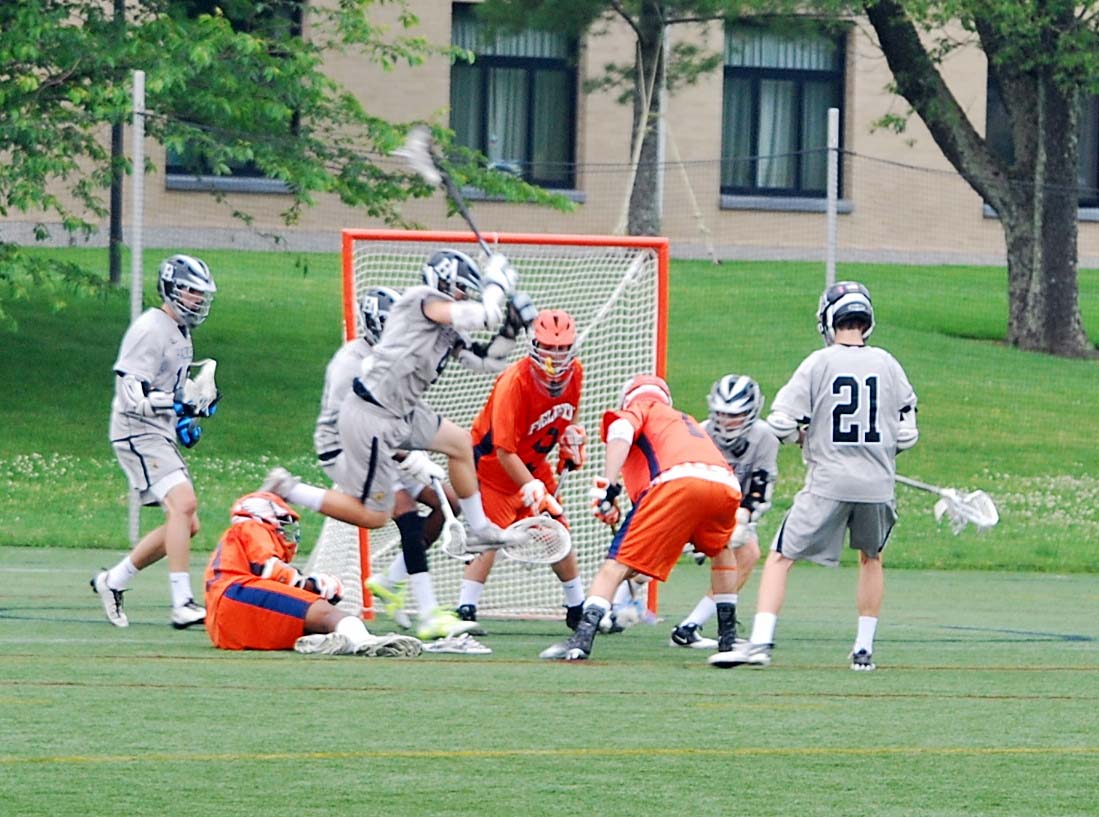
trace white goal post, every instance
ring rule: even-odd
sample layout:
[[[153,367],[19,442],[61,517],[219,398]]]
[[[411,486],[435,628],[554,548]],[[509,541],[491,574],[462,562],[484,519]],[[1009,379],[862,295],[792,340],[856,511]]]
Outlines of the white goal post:
[[[667,329],[668,242],[666,238],[483,233],[485,240],[508,257],[520,275],[519,289],[530,294],[538,308],[563,308],[576,319],[585,375],[579,415],[589,434],[588,463],[565,484],[562,500],[570,523],[585,589],[605,557],[611,534],[588,512],[590,477],[602,468],[604,451],[598,437],[602,413],[615,404],[621,384],[632,374],[651,371],[664,376]],[[421,283],[420,270],[425,259],[438,248],[453,247],[476,256],[480,252],[473,233],[459,232],[347,229],[342,234],[344,335],[349,339],[359,334],[357,301],[370,286],[387,286],[399,289]],[[311,568],[340,574],[349,593],[348,608],[371,615],[371,600],[361,581],[372,572],[384,572],[401,547],[394,524],[369,533],[328,519],[310,559]],[[563,615],[561,584],[548,567],[524,565],[498,557],[477,610],[486,617],[558,617]],[[425,396],[429,405],[462,427],[469,428],[492,388],[493,376],[473,373],[453,361]],[[439,603],[448,607],[456,606],[463,564],[442,554],[437,545],[428,554]],[[522,335],[511,359],[515,360],[529,352],[527,338]],[[656,582],[652,582],[648,607],[656,609]],[[440,454],[432,457],[446,465]]]

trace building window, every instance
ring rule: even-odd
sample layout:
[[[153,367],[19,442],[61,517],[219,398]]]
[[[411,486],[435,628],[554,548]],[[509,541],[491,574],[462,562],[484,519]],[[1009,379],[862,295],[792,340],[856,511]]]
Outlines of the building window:
[[[471,4],[453,5],[452,43],[476,54],[472,64],[456,60],[451,69],[450,100],[450,123],[458,143],[483,153],[495,167],[508,170],[539,186],[570,189],[574,184],[574,157],[577,74],[575,41],[561,34],[531,30],[489,39]]]
[[[1099,96],[1082,95],[1080,102],[1078,137],[1078,157],[1077,180],[1079,191],[1078,206],[1090,208],[1099,207]],[[1014,152],[1011,123],[998,86],[990,74],[987,79],[986,132],[986,141],[992,151],[1009,164],[1014,161]]]
[[[725,40],[721,191],[726,194],[825,197],[827,174],[827,110],[832,107],[838,108],[843,122],[844,49],[843,37],[819,33],[789,34],[748,25],[727,27]]]

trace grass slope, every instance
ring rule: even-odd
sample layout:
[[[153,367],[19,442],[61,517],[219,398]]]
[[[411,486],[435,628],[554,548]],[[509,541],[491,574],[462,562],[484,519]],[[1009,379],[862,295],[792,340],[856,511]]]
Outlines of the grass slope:
[[[931,268],[847,265],[840,274],[865,281],[874,295],[878,324],[872,340],[893,352],[905,367],[920,396],[921,443],[899,461],[904,473],[941,485],[987,489],[999,504],[1003,522],[979,539],[971,530],[956,539],[937,526],[930,513],[933,496],[903,489],[899,499],[902,518],[890,548],[890,564],[907,567],[967,567],[1061,571],[1094,570],[1099,558],[1099,451],[1090,440],[1099,388],[1099,362],[1054,359],[1009,348],[997,341],[1005,332],[1006,288],[1003,271],[989,268]],[[210,550],[223,526],[224,510],[237,495],[256,486],[270,465],[277,462],[315,477],[310,439],[326,362],[340,341],[339,260],[335,254],[305,255],[211,251],[201,253],[215,271],[220,290],[209,321],[195,333],[196,356],[216,356],[224,402],[206,426],[202,443],[188,455],[206,522],[195,550]],[[2,336],[0,382],[8,384],[0,404],[0,479],[5,509],[0,544],[124,549],[126,486],[106,439],[114,357],[128,321],[128,295],[124,290],[100,299],[76,299],[64,312],[54,313],[35,300],[11,305],[22,328]],[[820,343],[813,322],[822,278],[819,264],[674,262],[671,283],[669,376],[679,406],[701,416],[710,382],[729,370],[750,373],[771,397],[802,359]],[[804,475],[798,451],[782,449],[776,509],[763,522],[763,536],[771,535]],[[1085,322],[1099,340],[1099,272],[1082,271],[1080,285]],[[92,267],[106,265],[103,250],[62,250]],[[304,541],[312,541],[319,524],[308,515]],[[146,281],[163,252],[149,250]],[[159,511],[147,510],[142,528],[157,524]]]

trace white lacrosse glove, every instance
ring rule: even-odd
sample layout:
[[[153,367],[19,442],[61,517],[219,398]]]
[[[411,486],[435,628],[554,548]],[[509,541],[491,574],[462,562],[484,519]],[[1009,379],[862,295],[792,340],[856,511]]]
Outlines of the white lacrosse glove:
[[[124,410],[146,417],[151,417],[172,413],[175,401],[173,395],[163,391],[148,389],[148,385],[135,375],[127,374],[122,376],[121,385],[121,394]]]
[[[418,450],[412,450],[407,453],[403,461],[399,462],[399,469],[412,479],[425,485],[430,485],[433,479],[444,480],[446,475],[442,467],[436,464],[425,452]]]
[[[523,503],[535,514],[545,512],[554,517],[559,516],[563,513],[563,508],[556,498],[547,492],[544,483],[538,479],[532,479],[521,486],[521,492]]]
[[[492,286],[499,287],[505,296],[505,300],[512,296],[518,283],[518,273],[510,264],[507,258],[501,253],[493,253],[484,266],[484,274],[485,288]]]
[[[292,586],[301,587],[303,581],[299,571],[276,557],[271,557],[266,560],[260,573],[260,578],[268,579]]]
[[[755,525],[751,521],[751,512],[741,506],[736,512],[736,524],[729,541],[729,547],[736,549],[752,541],[758,541]]]
[[[315,593],[334,604],[339,603],[342,599],[344,591],[341,580],[336,576],[324,573],[315,573],[305,578],[301,585],[302,589]]]
[[[565,429],[559,441],[559,451],[556,472],[560,474],[567,469],[568,471],[579,470],[583,466],[586,460],[586,445],[587,439],[586,432],[583,426],[579,424],[570,424]]]

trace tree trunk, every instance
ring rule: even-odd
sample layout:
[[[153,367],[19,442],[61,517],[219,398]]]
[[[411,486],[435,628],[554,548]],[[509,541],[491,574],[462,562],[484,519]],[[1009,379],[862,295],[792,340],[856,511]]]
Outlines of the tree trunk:
[[[659,2],[647,0],[642,3],[638,22],[640,59],[638,70],[638,87],[634,94],[632,156],[639,123],[644,113],[646,95],[651,90],[647,117],[644,128],[639,162],[630,199],[627,230],[629,235],[659,235],[662,229],[659,189],[659,137],[657,125],[660,116],[661,90],[664,68],[663,39],[663,21]]]
[[[1077,156],[1078,111],[1075,93],[1060,88],[1053,76],[1041,76],[1036,83],[1036,120],[1033,127],[1033,157],[1022,157],[1015,167],[1025,169],[1025,175],[1013,173],[1010,190],[1011,206],[1001,220],[1007,246],[1009,303],[1008,342],[1021,349],[1072,357],[1089,356],[1095,351],[1085,332],[1078,304],[1077,247],[1077,215],[1078,207]]]

